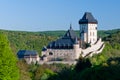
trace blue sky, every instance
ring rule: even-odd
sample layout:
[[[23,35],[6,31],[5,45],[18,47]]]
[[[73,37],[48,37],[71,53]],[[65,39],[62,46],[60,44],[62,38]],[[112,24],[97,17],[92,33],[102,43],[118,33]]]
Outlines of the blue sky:
[[[99,23],[98,25],[98,29],[103,30],[113,29],[120,28],[120,0],[0,0],[0,29],[12,30],[27,31],[39,31],[58,30],[67,30],[69,27],[71,22],[72,24],[73,29],[78,30],[79,30],[79,26],[78,21],[83,16],[84,12],[91,12],[96,19],[97,19]]]

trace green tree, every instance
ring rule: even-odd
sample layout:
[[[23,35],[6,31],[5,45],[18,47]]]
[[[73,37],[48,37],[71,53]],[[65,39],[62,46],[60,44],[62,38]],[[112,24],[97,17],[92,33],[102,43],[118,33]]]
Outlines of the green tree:
[[[55,73],[51,70],[41,65],[42,66],[40,66],[36,69],[35,76],[34,80],[46,80],[51,76],[55,75]]]
[[[30,74],[29,69],[29,65],[23,60],[19,60],[17,64],[18,68],[19,68],[20,78],[19,80],[32,80],[32,77],[31,79],[32,76]]]
[[[4,35],[2,34],[4,33],[0,33],[0,80],[18,80],[19,78],[19,72],[17,67],[16,62],[17,61],[14,54],[12,52],[10,48],[9,43],[6,36]]]
[[[120,66],[119,65],[109,66],[104,66],[99,65],[99,66],[94,67],[84,70],[81,74],[80,73],[78,77],[80,78],[76,80],[120,80],[120,76],[119,71],[120,73],[120,67],[119,69]]]
[[[76,65],[75,66],[75,70],[76,72],[80,72],[87,68],[90,68],[92,65],[89,59],[88,58],[86,59],[81,56],[78,61]]]

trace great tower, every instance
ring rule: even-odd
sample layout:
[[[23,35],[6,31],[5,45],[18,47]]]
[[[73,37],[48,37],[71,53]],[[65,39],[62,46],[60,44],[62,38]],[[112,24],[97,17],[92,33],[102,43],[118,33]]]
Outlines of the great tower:
[[[93,16],[90,12],[85,12],[84,17],[83,15],[82,19],[79,20],[80,30],[80,36],[81,40],[87,43],[94,44],[97,40],[97,26],[98,22]]]

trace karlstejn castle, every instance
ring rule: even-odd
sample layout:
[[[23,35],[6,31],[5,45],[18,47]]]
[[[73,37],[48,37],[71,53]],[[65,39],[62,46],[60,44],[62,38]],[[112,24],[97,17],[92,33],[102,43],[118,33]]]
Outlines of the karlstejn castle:
[[[76,35],[72,27],[72,25],[70,25],[70,29],[67,31],[63,37],[58,39],[55,41],[50,42],[46,47],[43,47],[41,56],[40,58],[38,54],[36,51],[22,50],[20,50],[17,54],[19,59],[23,59],[24,58],[28,64],[34,63],[38,62],[38,64],[42,64],[45,63],[50,64],[55,62],[60,63],[75,64],[77,59],[81,56],[84,57],[92,56],[93,54],[97,54],[101,53],[105,45],[104,46],[104,42],[101,41],[101,38],[98,38],[97,35],[97,27],[98,21],[94,18],[90,12],[86,12],[82,18],[82,19],[79,20],[79,26],[80,30],[79,33],[79,37]]]
[[[101,41],[101,38],[98,38],[97,35],[97,28],[98,22],[93,16],[90,12],[86,12],[83,16],[79,21],[79,27],[80,29],[79,33],[79,37],[76,35],[71,25],[70,24],[70,28],[62,38],[58,39],[55,41],[50,42],[47,46],[42,49],[42,57],[41,57],[44,62],[51,61],[61,61],[59,60],[68,61],[74,61],[80,57],[81,56],[85,57],[90,56],[94,55],[92,54],[97,54],[101,53],[105,45],[104,46],[104,42]]]

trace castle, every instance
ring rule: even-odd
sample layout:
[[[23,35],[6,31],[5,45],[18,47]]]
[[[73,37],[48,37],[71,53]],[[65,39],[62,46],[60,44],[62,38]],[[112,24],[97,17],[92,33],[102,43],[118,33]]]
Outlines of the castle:
[[[60,60],[69,61],[73,61],[79,58],[80,55],[84,57],[89,56],[93,56],[91,55],[101,53],[105,45],[104,46],[104,42],[101,41],[101,38],[98,38],[97,35],[97,26],[98,22],[93,16],[90,12],[85,12],[85,13],[82,18],[82,19],[79,20],[79,24],[80,30],[79,35],[80,33],[79,37],[77,36],[72,28],[71,24],[70,27],[70,28],[62,38],[58,39],[55,41],[49,43],[48,46],[43,48],[42,51],[42,56],[41,54],[43,61],[62,61]]]

